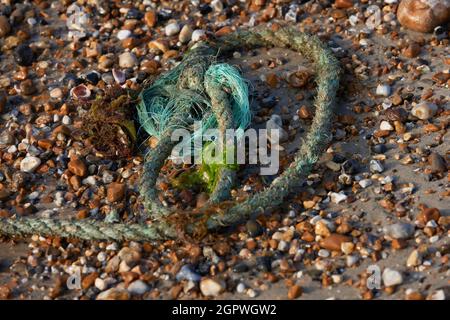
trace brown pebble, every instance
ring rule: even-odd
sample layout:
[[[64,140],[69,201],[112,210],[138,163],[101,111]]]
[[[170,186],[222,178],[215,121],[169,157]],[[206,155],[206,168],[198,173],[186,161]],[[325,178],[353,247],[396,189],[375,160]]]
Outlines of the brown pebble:
[[[76,158],[76,159],[71,160],[68,165],[68,167],[69,171],[78,176],[83,177],[87,174],[87,168],[84,162],[80,159]]]
[[[99,276],[98,272],[93,272],[83,278],[81,284],[82,289],[86,290],[87,289],[91,287],[94,283],[96,278]]]
[[[288,291],[288,299],[292,300],[295,299],[296,299],[302,295],[302,288],[298,285],[294,285],[290,287]]]
[[[336,233],[332,234],[326,238],[320,241],[320,246],[325,249],[329,250],[340,251],[341,249],[341,244],[345,242],[351,242],[352,238],[351,237],[340,234],[334,234]]]
[[[420,54],[421,48],[419,44],[415,42],[411,42],[407,47],[403,49],[403,52],[402,52],[405,57],[412,58],[416,57]]]
[[[11,27],[7,17],[3,15],[1,15],[0,18],[0,38],[2,38],[6,36],[11,31]]]
[[[150,10],[146,12],[144,16],[144,20],[147,26],[151,28],[152,28],[156,25],[157,21],[157,15],[155,11],[154,10]]]
[[[107,200],[110,202],[114,202],[119,201],[123,199],[125,195],[126,186],[122,183],[113,182],[108,186],[107,193]]]
[[[339,9],[344,9],[351,8],[353,5],[353,0],[336,0],[335,3],[335,7]]]

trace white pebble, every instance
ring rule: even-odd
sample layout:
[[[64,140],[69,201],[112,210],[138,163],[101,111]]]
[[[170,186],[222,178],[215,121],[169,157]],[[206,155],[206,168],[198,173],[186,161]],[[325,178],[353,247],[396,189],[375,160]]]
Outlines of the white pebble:
[[[180,31],[180,27],[178,23],[176,22],[175,22],[168,24],[165,28],[165,34],[168,36],[172,36],[178,34]]]
[[[193,31],[191,39],[193,42],[197,42],[197,41],[201,40],[201,38],[205,35],[205,31],[200,29],[198,29]]]
[[[390,95],[391,91],[391,89],[389,85],[381,84],[379,84],[376,89],[376,94],[380,96],[383,96],[388,97]]]
[[[28,156],[30,157],[26,157],[21,161],[20,166],[20,170],[23,172],[34,172],[41,163],[41,162],[40,158],[32,156]]]
[[[387,121],[382,121],[380,124],[380,130],[394,131],[394,127]]]
[[[121,30],[117,33],[117,37],[119,40],[123,40],[126,39],[130,37],[132,33],[130,30]]]

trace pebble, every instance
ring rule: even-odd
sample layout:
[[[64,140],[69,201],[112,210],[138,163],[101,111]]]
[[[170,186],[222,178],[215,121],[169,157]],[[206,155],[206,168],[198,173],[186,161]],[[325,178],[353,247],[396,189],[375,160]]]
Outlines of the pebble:
[[[11,30],[11,26],[9,22],[7,17],[3,15],[0,15],[0,38],[4,38],[7,34],[8,35]]]
[[[292,300],[295,299],[296,299],[301,296],[303,292],[302,288],[298,285],[294,285],[290,287],[288,293],[288,299]]]
[[[68,167],[69,171],[78,176],[82,177],[86,176],[87,172],[87,167],[84,162],[80,159],[77,158],[72,160],[68,163]]]
[[[178,273],[177,272],[176,279],[179,281],[183,280],[187,280],[195,282],[197,282],[201,280],[201,276],[193,271],[189,265],[184,265],[184,267],[183,265]]]
[[[407,223],[399,222],[401,223],[397,223],[390,225],[384,227],[383,232],[388,236],[395,239],[408,239],[413,236],[415,229],[414,225]]]
[[[335,193],[337,192],[331,192],[330,195],[331,201],[334,203],[338,204],[342,202],[347,200],[348,196],[343,192]]]
[[[155,11],[154,10],[150,10],[146,12],[144,16],[144,20],[147,26],[151,28],[152,28],[156,25],[157,21],[157,15]]]
[[[405,27],[412,30],[425,33],[432,32],[434,28],[449,21],[450,19],[450,2],[446,1],[432,0],[402,0],[397,10],[397,16],[400,23]]]
[[[130,30],[120,30],[117,34],[117,38],[122,41],[123,40],[127,39],[127,38],[131,37],[132,33]]]
[[[180,32],[179,37],[179,41],[183,44],[187,43],[191,40],[193,32],[192,27],[191,29],[190,25],[186,24],[187,25],[184,25]]]
[[[41,163],[41,159],[37,157],[32,156],[28,156],[23,159],[20,164],[20,170],[23,172],[33,172],[38,168]]]
[[[246,287],[244,283],[239,283],[236,287],[236,292],[241,294],[245,292]]]
[[[50,91],[50,97],[54,99],[60,99],[63,95],[62,90],[59,88],[55,88]]]
[[[394,131],[394,127],[387,121],[382,121],[380,124],[380,130]]]
[[[180,31],[180,27],[178,23],[176,22],[175,22],[168,24],[165,28],[165,32],[166,36],[172,36],[178,34]]]
[[[129,300],[130,298],[130,294],[127,290],[119,288],[112,288],[110,289],[100,293],[96,298],[96,300]]]
[[[192,36],[191,39],[193,42],[197,42],[203,38],[201,37],[204,37],[206,33],[205,34],[205,30],[197,29],[192,32]]]
[[[15,50],[14,55],[16,63],[21,66],[31,66],[34,61],[35,57],[33,50],[27,45],[25,44],[20,44]]]
[[[262,226],[257,222],[254,220],[250,220],[246,222],[246,227],[248,234],[252,237],[257,237],[263,234],[264,230]]]
[[[411,113],[414,116],[422,120],[427,120],[433,117],[436,113],[438,109],[437,105],[433,103],[423,102],[419,104],[418,104],[412,108]]]
[[[343,243],[347,243],[353,241],[350,237],[343,235],[335,233],[332,234],[319,242],[320,246],[325,249],[333,251],[341,251],[341,247]]]
[[[432,173],[443,173],[447,171],[447,165],[445,160],[442,156],[435,152],[432,152],[428,157],[428,163],[430,164]]]
[[[113,202],[119,201],[123,199],[125,195],[126,187],[126,185],[122,183],[112,182],[114,183],[109,184],[107,191],[107,200],[112,203]]]
[[[140,280],[137,280],[131,283],[130,283],[127,289],[130,294],[133,295],[141,295],[145,293],[150,290],[150,287],[144,281]]]
[[[15,139],[13,134],[12,134],[8,131],[3,131],[0,135],[0,145],[3,146],[7,146],[11,145],[15,143]]]
[[[225,289],[225,285],[222,283],[218,281],[214,280],[210,278],[206,278],[200,281],[200,290],[203,295],[207,297],[216,297]]]
[[[370,161],[370,171],[373,173],[382,173],[384,170],[384,168],[382,164],[377,160],[374,160],[374,159]]]
[[[130,68],[134,67],[137,63],[138,61],[136,57],[133,53],[129,52],[123,52],[119,57],[119,66],[122,68]]]
[[[422,262],[421,256],[418,250],[413,250],[407,259],[406,264],[407,267],[414,267],[419,266]]]
[[[359,260],[359,257],[355,255],[348,255],[346,258],[346,263],[347,267],[351,267],[355,265],[356,265]]]
[[[364,189],[371,185],[372,185],[372,180],[368,179],[363,179],[358,182],[360,186]]]
[[[383,272],[382,276],[383,282],[386,287],[390,287],[402,284],[403,283],[403,279],[402,274],[398,271],[390,268],[386,268]]]
[[[376,89],[376,93],[378,96],[382,96],[387,97],[390,95],[391,91],[391,87],[389,85],[383,84],[379,84]]]

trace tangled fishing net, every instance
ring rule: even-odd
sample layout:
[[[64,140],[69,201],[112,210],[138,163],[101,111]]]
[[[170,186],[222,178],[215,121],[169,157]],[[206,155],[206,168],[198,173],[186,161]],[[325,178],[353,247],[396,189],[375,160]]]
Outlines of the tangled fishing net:
[[[201,42],[190,49],[181,63],[141,92],[137,113],[142,129],[159,140],[157,145],[146,154],[139,190],[143,200],[144,211],[148,216],[147,223],[109,223],[90,220],[67,220],[32,218],[0,219],[0,234],[25,236],[31,234],[103,240],[155,240],[176,239],[182,232],[191,235],[199,234],[199,230],[210,232],[225,226],[230,226],[243,222],[253,214],[280,205],[293,190],[302,183],[331,139],[330,129],[333,117],[333,106],[339,83],[339,69],[337,60],[317,37],[308,35],[291,28],[271,27],[238,32],[224,36],[218,41]],[[176,143],[171,138],[173,131],[182,127],[191,131],[194,120],[202,120],[204,130],[217,127],[221,133],[230,128],[246,129],[250,122],[251,114],[248,101],[248,87],[235,68],[217,61],[219,55],[244,47],[289,47],[313,62],[316,76],[317,92],[315,103],[316,112],[310,130],[290,166],[265,189],[236,204],[227,201],[235,181],[236,170],[226,165],[218,166],[217,176],[205,209],[190,217],[183,216],[163,205],[159,199],[156,184],[161,169]],[[212,212],[208,208],[216,205],[220,207],[219,212]]]

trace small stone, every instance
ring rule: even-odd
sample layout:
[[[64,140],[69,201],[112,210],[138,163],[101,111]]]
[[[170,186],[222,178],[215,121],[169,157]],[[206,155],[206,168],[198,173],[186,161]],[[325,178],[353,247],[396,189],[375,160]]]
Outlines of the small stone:
[[[23,172],[33,172],[38,168],[41,163],[41,159],[37,157],[32,156],[28,156],[23,159],[20,164],[20,170]]]
[[[241,294],[245,292],[246,287],[244,283],[239,283],[236,287],[236,292]]]
[[[112,182],[108,187],[107,192],[107,200],[112,203],[113,202],[119,201],[123,199],[125,195],[126,187],[127,186],[123,183]]]
[[[119,288],[112,288],[110,289],[100,293],[96,298],[96,300],[129,300],[130,298],[130,294],[127,290]]]
[[[19,66],[31,66],[35,59],[35,56],[33,51],[28,45],[24,44],[18,46],[15,50],[14,54],[15,60]]]
[[[4,285],[1,285],[0,288],[0,300],[6,300],[10,298],[11,294],[11,290],[8,286]],[[1,25],[0,27],[1,29]]]
[[[205,30],[198,29],[193,31],[191,39],[193,42],[197,42],[202,39],[205,35]]]
[[[130,266],[134,266],[137,262],[138,263],[141,258],[141,254],[135,249],[127,247],[123,247],[119,252],[118,255],[122,262],[124,262]]]
[[[379,84],[376,89],[376,93],[378,96],[382,96],[387,97],[390,95],[391,91],[391,89],[389,85],[383,84]]]
[[[87,167],[84,162],[80,159],[77,158],[72,160],[68,163],[68,167],[69,171],[78,176],[82,177],[86,176],[87,172]]]
[[[256,237],[261,235],[264,231],[263,227],[257,222],[254,220],[250,220],[246,222],[246,227],[248,234],[252,237]]]
[[[172,36],[178,34],[180,31],[180,27],[178,23],[176,22],[175,22],[168,24],[165,28],[165,32],[166,36]]]
[[[119,66],[122,68],[131,68],[135,66],[138,62],[137,58],[136,57],[133,53],[129,52],[123,52],[119,57]]]
[[[358,182],[360,186],[364,189],[371,185],[372,185],[372,180],[368,179],[363,179]]]
[[[421,48],[419,44],[415,42],[411,42],[403,51],[403,55],[409,58],[414,58],[418,56],[420,54]]]
[[[421,119],[422,120],[427,120],[433,117],[436,113],[438,109],[437,105],[433,103],[423,102],[413,107],[411,111],[411,114],[417,118]]]
[[[441,216],[439,209],[435,208],[425,208],[417,215],[416,220],[423,225],[426,225],[428,222],[433,221],[437,222]]]
[[[419,266],[422,262],[421,256],[418,250],[413,250],[407,259],[406,264],[407,267],[414,267]]]
[[[397,11],[397,17],[400,23],[405,27],[412,30],[425,33],[433,31],[435,27],[444,24],[450,20],[450,2],[446,1],[424,0],[402,0],[399,5]]]
[[[382,121],[380,124],[380,130],[394,131],[394,127],[387,121]]]
[[[123,40],[127,39],[127,38],[131,37],[132,33],[130,30],[120,30],[117,34],[117,38],[122,41]]]
[[[209,297],[209,296],[213,297],[217,297],[225,288],[224,284],[218,281],[214,280],[210,278],[207,278],[200,281],[200,290],[204,296]]]
[[[447,171],[447,165],[445,160],[442,156],[435,152],[432,152],[428,157],[428,163],[430,164],[432,173],[443,173]]]
[[[11,27],[7,17],[3,16],[5,15],[0,15],[0,38],[2,38],[9,34],[10,30],[11,32]]]
[[[7,131],[3,131],[0,135],[0,146],[7,146],[11,145],[15,143],[15,139],[13,134],[11,132]]]
[[[377,160],[371,160],[370,163],[370,171],[373,173],[382,173],[384,170],[384,168],[382,164]]]
[[[392,238],[397,239],[407,239],[413,236],[415,229],[414,225],[408,223],[404,223],[400,222],[400,223],[393,224],[391,225],[385,226],[383,230],[386,235]]]
[[[344,254],[348,255],[352,253],[355,247],[354,243],[352,242],[342,242],[341,245],[341,250]]]
[[[348,196],[343,192],[342,191],[338,193],[334,192],[332,192],[330,193],[330,197],[332,202],[338,204],[342,202],[347,200]]]
[[[390,287],[402,284],[403,283],[403,279],[402,274],[398,271],[390,268],[386,268],[383,272],[382,276],[383,282],[386,287]]]
[[[345,243],[351,243],[352,240],[351,237],[335,233],[334,233],[319,242],[320,246],[325,249],[333,251],[341,251],[342,244]]]
[[[347,267],[351,267],[355,265],[359,261],[359,257],[355,255],[348,255],[346,258],[346,263]]]
[[[336,0],[335,3],[335,7],[339,9],[344,9],[351,8],[353,5],[353,0]]]
[[[115,272],[119,269],[120,259],[118,256],[114,256],[108,261],[106,266],[105,268],[105,272],[107,273],[111,273]]]
[[[54,99],[59,99],[61,98],[63,94],[61,89],[59,88],[55,88],[50,91],[50,97]]]
[[[157,15],[155,11],[154,10],[150,10],[146,12],[144,16],[144,20],[147,26],[151,28],[152,28],[156,25],[157,21]]]
[[[28,79],[23,81],[20,84],[20,91],[23,95],[28,96],[33,94],[38,90],[31,79]]]
[[[195,282],[197,282],[201,280],[201,276],[193,271],[189,265],[185,265],[181,267],[179,272],[177,273],[176,278],[179,281],[183,280],[187,280]]]
[[[430,296],[430,300],[446,300],[446,295],[444,290],[442,289],[436,291]]]
[[[302,295],[302,288],[298,285],[294,285],[290,287],[288,293],[288,299],[292,300],[295,299],[296,299]]]
[[[179,37],[179,41],[183,44],[187,43],[191,40],[193,31],[189,24],[185,24],[187,25],[184,25],[180,32]]]
[[[130,294],[133,295],[142,295],[148,291],[150,290],[150,288],[144,281],[140,280],[136,280],[129,285],[127,289]]]

